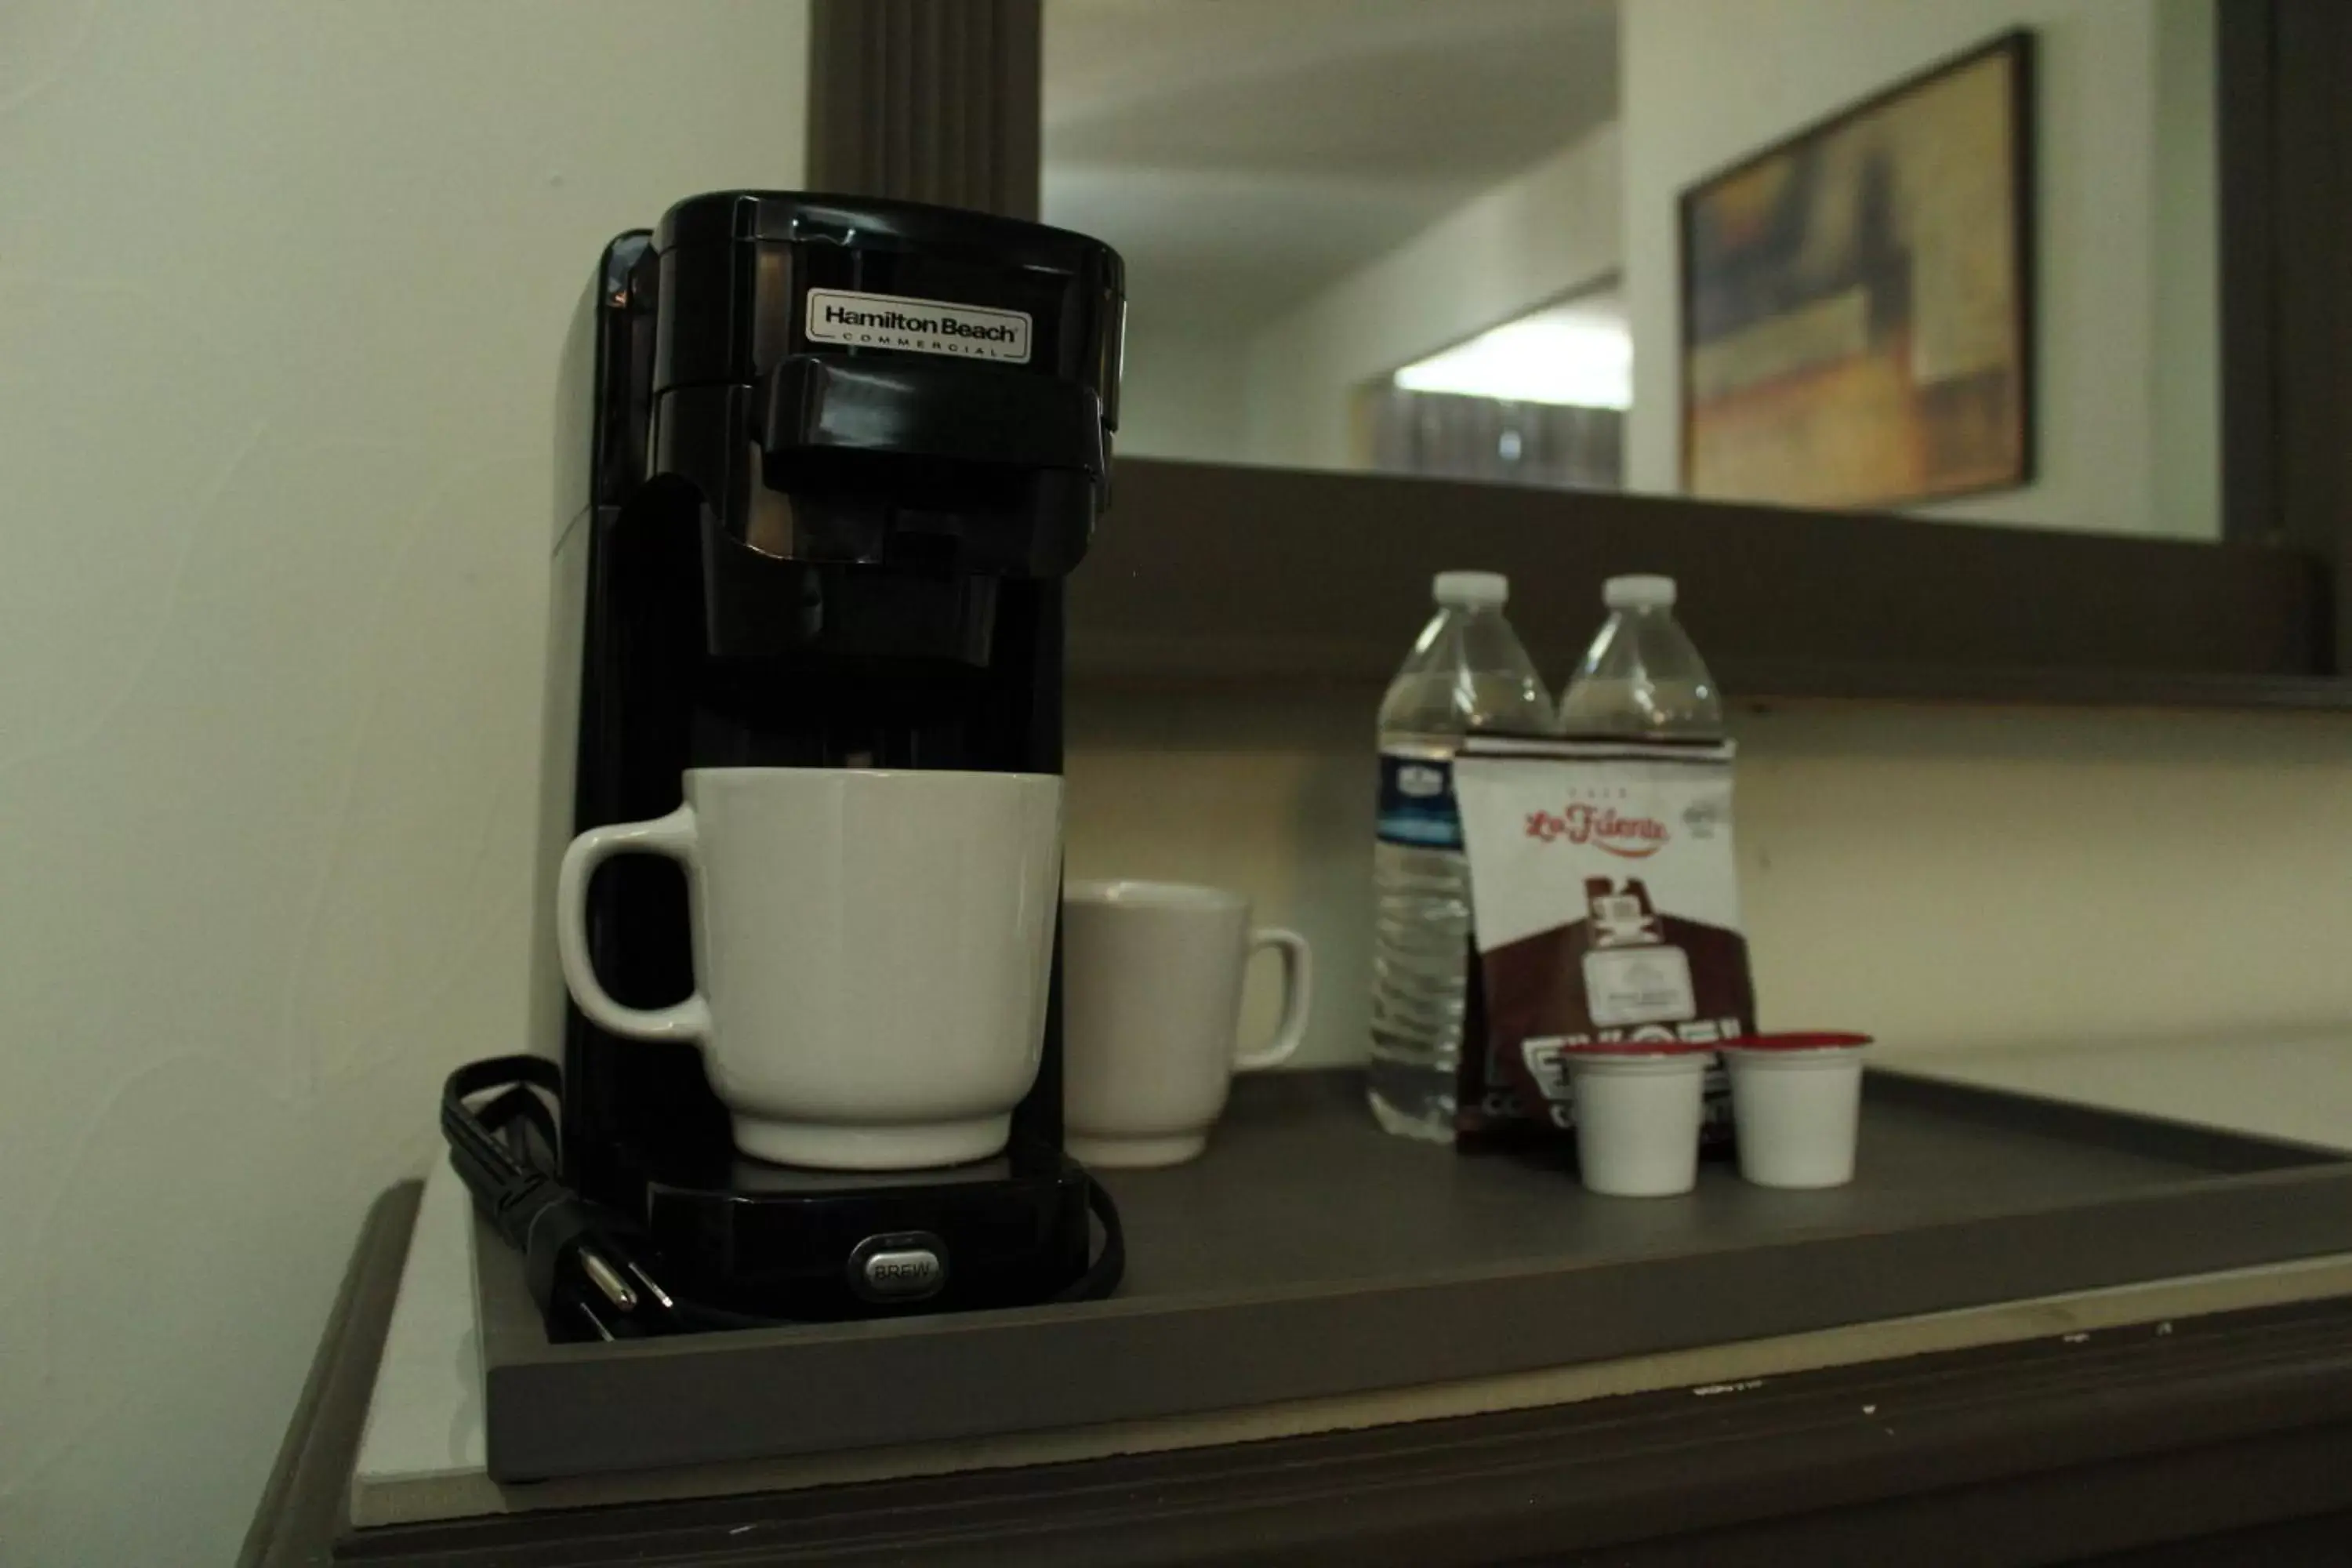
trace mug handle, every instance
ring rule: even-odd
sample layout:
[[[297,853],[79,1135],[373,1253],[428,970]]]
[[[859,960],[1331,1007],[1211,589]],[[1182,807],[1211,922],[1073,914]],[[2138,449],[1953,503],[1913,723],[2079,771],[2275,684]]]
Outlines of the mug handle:
[[[1261,948],[1274,948],[1282,954],[1285,977],[1283,1011],[1271,1042],[1254,1051],[1236,1053],[1234,1065],[1239,1072],[1272,1068],[1288,1059],[1301,1045],[1308,1018],[1312,994],[1312,951],[1305,936],[1285,928],[1258,928],[1250,932],[1248,951],[1252,955]]]
[[[711,1026],[709,1006],[698,990],[677,1004],[655,1010],[622,1005],[606,992],[594,972],[586,930],[586,895],[594,869],[605,860],[619,854],[640,853],[664,856],[693,869],[698,848],[696,816],[690,805],[683,805],[660,819],[600,826],[578,836],[568,845],[561,863],[557,884],[556,935],[562,968],[569,989],[583,1013],[594,1023],[617,1036],[657,1041],[695,1041],[707,1038]]]

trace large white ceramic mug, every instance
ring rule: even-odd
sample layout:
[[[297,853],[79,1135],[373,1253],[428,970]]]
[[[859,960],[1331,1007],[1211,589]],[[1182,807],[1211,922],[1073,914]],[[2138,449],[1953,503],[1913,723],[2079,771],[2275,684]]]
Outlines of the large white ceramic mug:
[[[1082,1162],[1110,1168],[1176,1164],[1200,1154],[1228,1096],[1233,1073],[1276,1066],[1295,1053],[1304,1035],[1311,1004],[1311,952],[1304,937],[1286,929],[1252,927],[1246,896],[1215,888],[1130,880],[1072,883],[1064,893],[1063,919],[1065,1137],[1068,1151]],[[1244,1051],[1237,1043],[1244,972],[1250,955],[1269,947],[1284,958],[1285,994],[1279,1021],[1268,1044]]]
[[[572,841],[558,873],[556,932],[565,981],[584,1015],[616,1036],[699,1043],[711,1087],[731,1113],[738,1150],[771,1163],[848,1170],[911,1169],[979,1160],[1003,1148],[1012,1110],[1034,1083],[1041,1055],[1059,883],[1063,780],[1054,775],[938,771],[721,768],[687,772],[682,806],[660,819],[593,828]],[[646,1011],[614,1001],[594,975],[584,925],[587,883],[602,860],[625,852],[667,856],[682,863],[688,879],[695,994],[672,1006]]]

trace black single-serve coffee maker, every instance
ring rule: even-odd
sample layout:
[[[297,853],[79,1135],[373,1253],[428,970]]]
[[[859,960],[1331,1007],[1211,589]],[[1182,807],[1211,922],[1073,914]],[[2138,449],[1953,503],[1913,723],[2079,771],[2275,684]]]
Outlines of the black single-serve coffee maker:
[[[1089,1177],[1062,1152],[1059,958],[1046,1011],[1041,1067],[1002,1156],[970,1166],[878,1174],[792,1170],[740,1157],[695,1046],[612,1037],[568,1003],[546,931],[554,860],[574,832],[673,810],[686,769],[746,766],[1061,772],[1065,575],[1079,563],[1106,500],[1125,309],[1117,253],[1082,236],[1012,219],[877,199],[744,191],[696,196],[606,247],[568,342],[562,380],[534,1026],[538,1053],[562,1060],[560,1185],[636,1226],[657,1261],[593,1258],[583,1313],[548,1312],[557,1333],[604,1331],[629,1300],[690,1296],[716,1320],[819,1320],[1030,1303],[1107,1289],[1102,1263],[1090,1263]],[[588,940],[603,983],[622,1004],[659,1007],[693,990],[686,884],[676,865],[632,856],[604,868],[588,896]]]

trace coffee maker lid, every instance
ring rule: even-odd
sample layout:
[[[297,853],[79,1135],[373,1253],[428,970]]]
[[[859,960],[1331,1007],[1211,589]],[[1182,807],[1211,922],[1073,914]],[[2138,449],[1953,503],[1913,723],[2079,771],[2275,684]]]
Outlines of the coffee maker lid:
[[[784,428],[839,425],[853,402],[889,414],[914,396],[934,405],[976,409],[995,424],[1014,416],[998,403],[1036,404],[1046,393],[982,372],[1001,370],[1080,385],[1097,404],[1083,444],[1097,447],[1118,424],[1118,384],[1125,310],[1123,262],[1110,247],[1081,234],[994,215],[875,197],[788,192],[711,192],[676,203],[662,218],[652,241],[660,273],[662,326],[655,342],[654,394],[681,385],[759,383],[781,374],[793,384],[762,392],[771,402],[825,382],[824,419],[800,406],[784,409]],[[900,418],[855,420],[866,435],[888,428],[882,450],[908,451]],[[1063,415],[1034,408],[1020,416],[1031,426]],[[1100,457],[1076,464],[1100,474]]]
[[[1108,244],[1074,231],[987,213],[880,197],[783,191],[730,191],[701,194],[677,202],[664,215],[656,230],[655,249],[664,252],[679,245],[751,240],[779,242],[829,240],[842,244],[964,248],[984,251],[1003,264],[1045,266],[1059,270],[1099,269],[1113,290],[1124,293],[1123,262]]]

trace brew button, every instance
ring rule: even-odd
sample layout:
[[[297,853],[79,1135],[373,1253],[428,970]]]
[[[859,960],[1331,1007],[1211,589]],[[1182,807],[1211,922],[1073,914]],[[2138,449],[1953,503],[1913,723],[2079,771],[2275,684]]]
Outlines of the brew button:
[[[864,1288],[861,1293],[878,1300],[914,1300],[937,1293],[944,1282],[945,1267],[938,1252],[923,1246],[898,1246],[863,1249],[856,1264],[857,1279]]]

